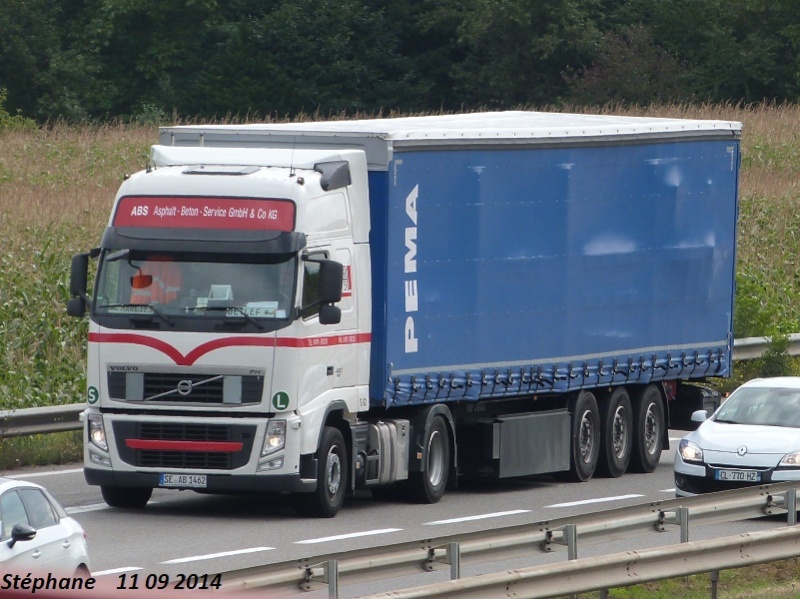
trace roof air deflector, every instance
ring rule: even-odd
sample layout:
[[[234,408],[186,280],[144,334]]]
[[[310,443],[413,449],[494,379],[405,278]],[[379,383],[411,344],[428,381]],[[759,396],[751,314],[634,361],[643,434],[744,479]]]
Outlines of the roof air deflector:
[[[321,173],[320,187],[325,191],[329,191],[345,187],[351,184],[351,177],[348,161],[331,161],[333,162],[318,163],[314,165],[314,170]]]

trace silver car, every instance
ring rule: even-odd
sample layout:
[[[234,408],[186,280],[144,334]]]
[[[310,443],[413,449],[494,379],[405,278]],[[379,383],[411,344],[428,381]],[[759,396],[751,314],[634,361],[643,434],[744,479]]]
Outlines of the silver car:
[[[775,377],[749,381],[735,390],[708,419],[704,409],[692,414],[692,421],[701,422],[700,426],[681,440],[674,461],[676,496],[687,496],[761,484],[800,480],[800,377]]]
[[[32,572],[85,576],[90,575],[90,565],[85,533],[80,524],[66,513],[63,508],[49,492],[41,486],[33,483],[0,477],[0,570],[25,574]]]

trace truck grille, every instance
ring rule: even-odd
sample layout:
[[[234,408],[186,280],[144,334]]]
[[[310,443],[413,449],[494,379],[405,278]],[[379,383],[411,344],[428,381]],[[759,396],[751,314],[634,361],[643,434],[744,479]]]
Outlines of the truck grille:
[[[136,467],[170,469],[189,469],[230,470],[246,465],[251,453],[256,430],[255,425],[227,425],[196,423],[158,422],[114,422],[113,426],[119,454],[123,461]],[[234,452],[206,451],[187,451],[168,449],[136,449],[129,447],[126,442],[131,439],[157,441],[222,442],[237,442],[242,444],[242,449]]]
[[[134,401],[205,404],[252,404],[261,402],[265,377],[249,375],[236,377],[210,374],[192,374],[149,372],[119,372],[113,371],[108,373],[109,396],[114,399]],[[225,378],[240,380],[240,388],[232,385],[233,391],[229,389],[227,399],[225,392]]]

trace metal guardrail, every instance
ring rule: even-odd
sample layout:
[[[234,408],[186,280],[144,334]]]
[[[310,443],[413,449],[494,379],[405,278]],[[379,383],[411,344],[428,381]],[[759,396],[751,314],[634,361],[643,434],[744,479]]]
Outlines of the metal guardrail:
[[[770,338],[766,337],[751,337],[749,338],[735,339],[734,344],[733,359],[742,361],[760,358],[765,352],[769,346],[770,342]],[[793,333],[788,336],[789,345],[788,343],[787,353],[792,356],[796,356],[800,355],[800,333]]]
[[[442,599],[446,598],[471,599],[502,599],[515,598],[540,599],[569,596],[581,593],[596,591],[604,592],[608,589],[703,573],[712,573],[712,597],[716,596],[717,573],[721,570],[731,569],[800,556],[800,529],[794,527],[780,530],[749,533],[641,551],[630,551],[567,562],[481,575],[409,589],[365,596],[361,599]]]
[[[79,430],[82,426],[80,418],[86,407],[85,403],[35,408],[28,408],[13,410],[6,410],[0,411],[0,437],[11,437]]]
[[[81,403],[48,407],[7,410],[0,411],[0,438],[36,434],[42,434],[75,430],[79,430],[82,426],[80,417],[87,405]],[[748,360],[761,357],[769,346],[769,338],[763,337],[753,337],[734,340],[733,360]],[[788,353],[793,356],[800,355],[800,333],[789,335],[789,342]]]
[[[543,568],[531,568],[503,574],[483,575],[479,578],[493,577],[497,585],[520,584],[522,580],[548,580],[547,592],[540,590],[512,596],[549,597],[626,585],[645,581],[630,574],[631,568],[642,569],[642,576],[655,576],[647,580],[673,578],[687,572],[695,573],[730,568],[736,548],[744,552],[748,546],[740,539],[689,545],[689,524],[708,524],[784,514],[792,532],[772,547],[765,541],[759,548],[758,559],[765,562],[784,558],[786,549],[782,543],[794,544],[792,556],[800,555],[800,531],[797,527],[797,483],[779,483],[700,496],[667,500],[528,524],[339,553],[318,555],[295,560],[227,572],[222,575],[224,591],[269,590],[273,591],[314,590],[328,586],[330,598],[337,598],[339,586],[425,572],[450,567],[450,585],[435,585],[418,595],[395,591],[382,597],[465,597],[458,582],[462,566],[471,563],[480,564],[505,559],[530,557],[531,553],[566,549],[568,559],[577,564],[556,568],[551,564]],[[598,571],[606,567],[621,568],[625,558],[618,556],[578,560],[578,544],[605,542],[613,539],[678,529],[684,553],[693,547],[697,551],[698,563],[687,563],[674,555],[681,553],[678,549],[662,549],[662,554],[653,555],[649,552],[628,552],[629,576],[623,583]],[[476,597],[489,597],[489,591],[471,579],[463,579],[464,591],[475,588]],[[748,565],[745,558],[738,565]]]

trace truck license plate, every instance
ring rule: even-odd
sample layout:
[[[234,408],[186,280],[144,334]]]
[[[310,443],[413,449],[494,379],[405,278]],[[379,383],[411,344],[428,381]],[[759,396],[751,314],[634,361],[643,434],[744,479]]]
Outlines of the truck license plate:
[[[716,480],[724,481],[745,482],[761,482],[761,474],[759,471],[751,470],[715,470],[715,476]]]
[[[200,488],[206,488],[207,484],[207,475],[185,474],[180,474],[162,473],[160,476],[159,486],[164,487],[177,487]]]

